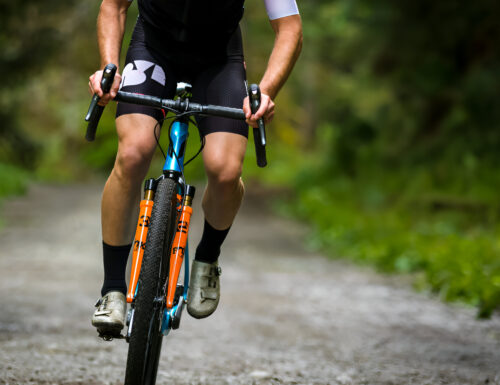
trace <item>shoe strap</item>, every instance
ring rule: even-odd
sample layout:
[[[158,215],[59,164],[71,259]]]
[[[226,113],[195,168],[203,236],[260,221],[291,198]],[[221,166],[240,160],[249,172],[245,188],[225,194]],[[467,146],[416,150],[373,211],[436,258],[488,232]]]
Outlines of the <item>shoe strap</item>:
[[[207,299],[212,300],[217,300],[218,296],[218,294],[216,290],[206,289],[201,289],[200,291],[200,295],[202,299],[202,302]]]
[[[95,316],[108,315],[112,313],[112,311],[110,310],[99,310],[94,313]]]
[[[213,265],[203,266],[202,270],[201,270],[203,275],[210,276],[219,276],[222,274],[222,270],[221,267],[216,264]]]

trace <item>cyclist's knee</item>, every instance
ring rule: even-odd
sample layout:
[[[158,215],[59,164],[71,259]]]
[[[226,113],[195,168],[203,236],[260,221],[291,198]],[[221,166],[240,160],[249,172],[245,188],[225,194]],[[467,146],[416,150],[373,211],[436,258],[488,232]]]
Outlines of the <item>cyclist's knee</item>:
[[[231,190],[239,185],[242,172],[242,162],[237,159],[227,159],[224,157],[218,157],[205,163],[205,167],[209,184],[220,189],[226,189]]]
[[[156,120],[149,116],[142,114],[127,114],[121,116],[116,119],[116,123],[119,142],[117,154],[113,172],[116,176],[125,182],[134,184],[141,183],[146,174],[157,143],[154,138],[153,131],[156,124]]]
[[[128,145],[130,146],[121,146],[117,154],[113,172],[121,179],[128,180],[132,182],[141,182],[144,178],[147,172],[152,155],[147,149],[143,149],[139,146]]]

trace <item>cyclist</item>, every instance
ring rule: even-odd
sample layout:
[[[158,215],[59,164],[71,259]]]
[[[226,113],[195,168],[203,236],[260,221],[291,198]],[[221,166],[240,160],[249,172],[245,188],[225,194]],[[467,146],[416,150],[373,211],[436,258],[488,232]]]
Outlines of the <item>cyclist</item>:
[[[205,138],[203,159],[208,182],[202,202],[205,219],[204,230],[193,260],[187,310],[195,318],[206,317],[213,313],[218,305],[220,293],[218,260],[221,246],[226,237],[241,203],[244,191],[241,175],[248,134],[248,124],[255,126],[260,117],[270,123],[274,114],[274,99],[290,73],[300,52],[302,44],[302,30],[300,17],[295,0],[264,0],[271,25],[275,33],[274,45],[260,85],[262,95],[261,106],[255,114],[251,113],[245,87],[245,67],[239,23],[243,15],[244,0],[138,0],[139,14],[121,76],[117,73],[109,94],[103,94],[100,85],[102,70],[91,74],[89,84],[90,92],[99,94],[103,106],[115,96],[118,89],[172,99],[178,81],[187,81],[193,85],[194,102],[243,108],[248,122],[214,117],[205,117],[198,120],[200,132]],[[101,332],[119,332],[124,325],[126,306],[125,295],[126,291],[125,270],[134,232],[142,185],[156,146],[153,129],[164,116],[161,111],[148,107],[118,103],[116,115],[118,149],[114,167],[105,185],[102,198],[102,222],[104,281],[92,323]],[[97,23],[98,42],[102,68],[108,63],[118,63],[124,33],[127,10],[133,0],[102,0]]]

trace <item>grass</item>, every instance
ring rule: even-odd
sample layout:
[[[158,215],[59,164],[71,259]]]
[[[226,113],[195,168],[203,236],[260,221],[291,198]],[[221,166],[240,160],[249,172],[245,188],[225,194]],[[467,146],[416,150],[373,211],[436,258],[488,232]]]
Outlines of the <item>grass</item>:
[[[346,258],[359,263],[371,265],[381,272],[390,273],[414,273],[416,289],[429,290],[438,294],[444,301],[460,301],[477,307],[479,317],[489,317],[500,304],[500,227],[496,222],[496,214],[486,210],[477,211],[455,205],[436,208],[427,202],[396,200],[380,187],[361,183],[362,188],[348,179],[336,178],[322,178],[327,182],[317,183],[310,180],[307,184],[298,177],[295,182],[295,196],[289,201],[279,203],[278,209],[310,224],[311,230],[306,240],[312,248],[322,250],[334,258]]]
[[[26,171],[13,165],[9,165],[4,163],[0,163],[0,199],[13,195],[19,195],[25,193],[30,179],[30,174]]]

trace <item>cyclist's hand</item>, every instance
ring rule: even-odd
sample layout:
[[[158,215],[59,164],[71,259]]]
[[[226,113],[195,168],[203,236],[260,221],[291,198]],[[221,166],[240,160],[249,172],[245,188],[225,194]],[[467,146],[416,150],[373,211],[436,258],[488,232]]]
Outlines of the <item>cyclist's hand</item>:
[[[261,93],[261,102],[260,107],[256,113],[252,114],[249,102],[249,98],[248,96],[244,99],[243,104],[243,110],[245,114],[247,124],[253,127],[258,127],[257,121],[262,117],[264,118],[264,122],[267,124],[271,122],[274,116],[274,109],[275,105],[271,98],[267,94]]]
[[[103,70],[97,71],[89,77],[89,91],[92,95],[97,94],[100,98],[99,105],[104,106],[111,100],[115,97],[119,88],[121,81],[121,75],[117,72],[115,75],[114,80],[109,93],[104,95],[101,86],[101,81],[103,74]]]

